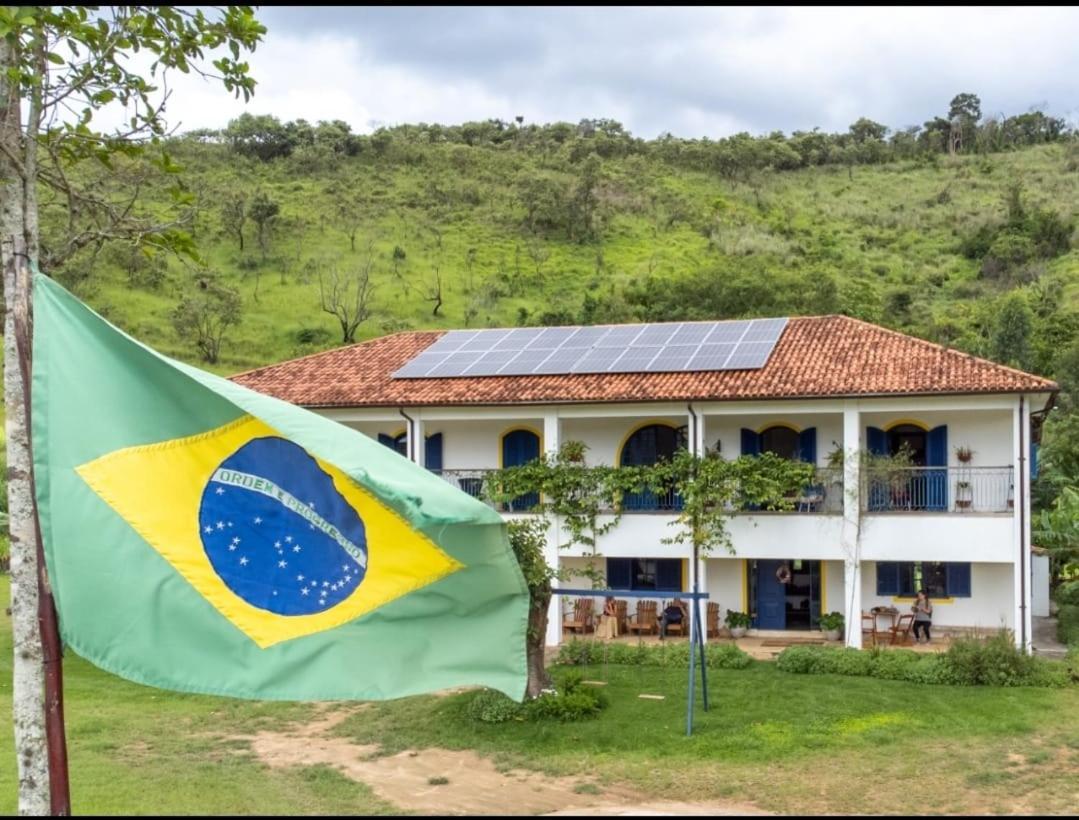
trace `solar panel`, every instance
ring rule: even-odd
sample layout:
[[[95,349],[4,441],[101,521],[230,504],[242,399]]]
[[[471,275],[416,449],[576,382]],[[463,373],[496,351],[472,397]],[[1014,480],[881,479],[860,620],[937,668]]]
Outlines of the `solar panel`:
[[[698,348],[698,345],[669,345],[660,351],[656,357],[651,361],[647,368],[648,372],[676,372],[685,370]]]
[[[554,349],[560,347],[564,341],[565,341],[576,332],[577,328],[569,327],[555,327],[543,329],[543,332],[527,345],[528,348],[539,348]]]
[[[611,347],[622,348],[631,345],[634,341],[642,332],[644,326],[638,325],[632,325],[628,326],[617,326],[610,328],[609,332],[597,342],[597,346],[602,347]]]
[[[705,339],[705,343],[713,344],[728,343],[735,343],[739,342],[751,323],[747,321],[733,321],[731,322],[717,323],[713,328],[709,336]]]
[[[764,367],[789,321],[785,318],[769,319],[603,326],[462,330],[448,332],[392,374],[398,378],[444,378],[464,376],[527,375],[646,372],[680,372],[755,369]]]
[[[480,376],[495,375],[499,373],[500,369],[508,363],[517,355],[519,351],[494,350],[484,354],[462,373],[462,375],[473,376]]]
[[[622,355],[610,369],[610,372],[644,372],[648,370],[648,364],[664,349],[659,346],[635,346],[626,349]]]
[[[625,348],[616,348],[598,347],[590,350],[572,366],[571,372],[578,373],[599,373],[606,372],[610,367],[624,352]]]
[[[737,346],[733,344],[702,344],[685,369],[689,371],[697,371],[720,370],[726,369],[725,364],[730,355]]]

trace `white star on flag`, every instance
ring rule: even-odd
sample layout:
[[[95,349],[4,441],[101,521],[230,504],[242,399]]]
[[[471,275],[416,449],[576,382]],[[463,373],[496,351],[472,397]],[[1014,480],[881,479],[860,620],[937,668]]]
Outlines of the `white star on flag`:
[[[253,522],[257,525],[262,523],[262,521],[261,517],[255,517]]]
[[[225,528],[225,526],[224,522],[220,521],[218,521],[216,525],[217,529],[220,530]]]
[[[278,567],[280,568],[284,568],[287,566],[287,562],[283,560],[278,562]]]
[[[208,525],[204,528],[204,532],[208,534],[213,532],[213,527]]]
[[[309,594],[307,588],[301,588],[300,592],[302,594],[301,595],[305,596]]]
[[[280,540],[276,541],[275,540],[274,546],[279,549],[281,548],[282,544]]]
[[[219,495],[223,495],[225,491],[224,490],[223,488],[218,487],[216,490],[216,494]]]
[[[289,543],[291,543],[293,540],[294,539],[290,536],[286,536],[285,541]]]
[[[305,577],[303,574],[297,576],[297,581],[301,581],[300,582],[304,581]]]
[[[301,551],[301,546],[297,545],[293,547],[293,552],[297,553]]]
[[[240,562],[238,562],[242,565],[246,565],[248,563],[248,559],[245,557],[241,557]]]

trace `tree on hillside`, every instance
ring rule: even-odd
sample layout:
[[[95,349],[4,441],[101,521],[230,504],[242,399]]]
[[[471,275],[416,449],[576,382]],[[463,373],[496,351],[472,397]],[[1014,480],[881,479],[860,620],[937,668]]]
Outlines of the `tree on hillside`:
[[[225,331],[240,323],[242,315],[242,301],[237,291],[216,281],[213,276],[200,276],[189,292],[181,300],[171,315],[172,322],[179,336],[193,342],[203,361],[217,364]]]
[[[223,133],[229,145],[236,153],[266,162],[281,157],[288,157],[297,145],[297,127],[289,128],[282,124],[278,118],[272,115],[254,115],[246,112],[230,122]]]
[[[338,321],[342,334],[342,344],[350,344],[354,342],[357,328],[372,315],[372,302],[375,289],[371,277],[375,256],[370,243],[366,249],[364,261],[355,264],[347,273],[341,273],[334,263],[327,274],[320,272],[319,281],[320,306],[321,310],[334,316]]]
[[[81,183],[71,171],[79,165],[121,163],[152,156],[161,172],[177,170],[164,148],[166,94],[157,95],[169,71],[193,72],[220,81],[227,90],[249,99],[255,86],[240,52],[254,49],[265,32],[247,5],[195,10],[168,6],[114,6],[102,8],[62,6],[0,6],[0,179],[3,186],[0,231],[5,277],[5,382],[14,646],[13,694],[19,813],[49,814],[49,775],[44,734],[45,707],[41,633],[38,622],[39,574],[35,535],[27,418],[20,410],[27,400],[25,374],[29,369],[29,330],[30,274],[43,255],[39,235],[39,194],[45,193],[67,216],[52,241],[69,257],[85,247],[122,237],[165,250],[192,251],[191,239],[175,221],[141,213],[137,193],[121,206]],[[112,102],[127,108],[123,127],[106,132],[94,128],[94,115]],[[149,59],[148,78],[131,64],[135,52]],[[205,52],[224,47],[228,53],[210,60]],[[184,190],[174,186],[175,201],[182,201]]]
[[[1032,312],[1025,298],[1019,293],[1012,293],[1004,298],[997,312],[990,338],[990,359],[1021,369],[1028,369],[1031,350],[1030,345],[1033,320]]]
[[[244,252],[244,241],[243,228],[247,219],[247,209],[246,196],[238,191],[226,194],[221,207],[222,225],[227,232],[235,236],[238,240],[240,253]]]
[[[948,119],[951,124],[949,149],[951,153],[958,153],[965,147],[972,148],[975,144],[977,124],[981,118],[980,98],[975,94],[969,93],[960,93],[953,98],[949,106]]]
[[[271,199],[265,192],[259,191],[254,197],[248,209],[248,215],[257,227],[257,239],[263,260],[265,260],[277,218],[280,212],[280,207],[279,203]]]

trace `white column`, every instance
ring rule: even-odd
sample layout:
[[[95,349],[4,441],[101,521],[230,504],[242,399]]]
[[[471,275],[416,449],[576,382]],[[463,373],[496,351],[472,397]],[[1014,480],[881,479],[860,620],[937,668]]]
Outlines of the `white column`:
[[[707,609],[709,600],[702,600],[698,602],[700,619],[701,635],[702,641],[706,643],[708,638],[707,631]],[[698,567],[697,567],[700,591],[705,593],[708,589],[707,579],[706,560],[702,557],[698,562]]]
[[[1028,652],[1032,651],[1032,589],[1033,581],[1030,567],[1033,557],[1030,551],[1031,539],[1030,458],[1030,439],[1031,433],[1030,408],[1030,397],[1025,399],[1021,422],[1023,426],[1026,449],[1023,456],[1024,479],[1022,483],[1024,488],[1022,500],[1023,520],[1023,526],[1021,534],[1021,548],[1024,553],[1025,562],[1028,568],[1024,587],[1025,591],[1025,631],[1026,639],[1025,648]]]
[[[1023,634],[1025,625],[1025,649],[1030,650],[1030,594],[1031,580],[1029,570],[1030,553],[1023,555],[1029,540],[1029,518],[1030,514],[1029,491],[1029,408],[1026,401],[1017,400],[1013,408],[1013,617],[1013,631],[1017,646],[1024,648]],[[1027,577],[1023,577],[1024,564],[1027,569]],[[1025,599],[1026,607],[1022,607]]]
[[[561,421],[556,410],[550,410],[543,414],[543,448],[549,458],[557,454],[561,444]],[[560,644],[562,639],[562,597],[553,594],[549,608],[546,641],[547,645],[556,646]],[[553,516],[547,532],[547,542],[544,554],[545,559],[550,567],[555,568],[559,567],[559,556],[558,547],[560,536],[558,517]],[[552,579],[552,587],[556,589],[561,585],[558,579]]]
[[[862,599],[860,550],[861,502],[860,470],[861,462],[861,423],[857,401],[849,400],[844,402],[843,419],[844,477],[843,506],[843,522],[841,534],[841,544],[844,555],[844,607],[846,627],[846,646],[861,649],[861,613]]]
[[[420,466],[425,466],[425,439],[426,441],[424,422],[418,410],[411,414],[414,421],[412,425],[408,428],[408,435],[410,440],[414,432],[415,440],[409,442],[410,459]]]

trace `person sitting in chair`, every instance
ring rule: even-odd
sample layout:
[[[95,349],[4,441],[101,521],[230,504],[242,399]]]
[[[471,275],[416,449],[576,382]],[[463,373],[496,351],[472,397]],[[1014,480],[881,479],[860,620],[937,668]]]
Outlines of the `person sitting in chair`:
[[[612,639],[618,636],[617,604],[613,597],[608,596],[605,601],[603,612],[600,619],[600,622],[596,630],[596,637],[601,638]]]
[[[667,606],[663,612],[660,621],[660,640],[665,639],[667,626],[673,623],[684,624],[685,611],[684,606],[680,598],[675,598],[670,605]]]

